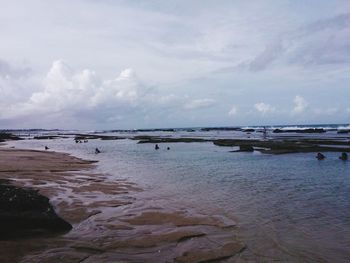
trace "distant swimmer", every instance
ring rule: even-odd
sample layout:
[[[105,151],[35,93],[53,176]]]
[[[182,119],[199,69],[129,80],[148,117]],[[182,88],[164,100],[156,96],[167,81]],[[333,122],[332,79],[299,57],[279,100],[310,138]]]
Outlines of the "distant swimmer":
[[[344,152],[339,156],[339,160],[340,159],[344,161],[348,160],[348,154]]]
[[[45,150],[48,150],[50,148],[47,146],[45,146]]]
[[[155,145],[155,150],[158,150],[159,148],[158,144]]]
[[[263,138],[266,139],[267,135],[267,130],[265,126],[263,128]]]
[[[97,147],[95,150],[95,154],[99,154],[100,152],[100,151]]]
[[[316,156],[316,157],[318,160],[322,160],[326,158],[322,153],[318,153]]]
[[[170,147],[167,147],[167,150],[170,150]]]

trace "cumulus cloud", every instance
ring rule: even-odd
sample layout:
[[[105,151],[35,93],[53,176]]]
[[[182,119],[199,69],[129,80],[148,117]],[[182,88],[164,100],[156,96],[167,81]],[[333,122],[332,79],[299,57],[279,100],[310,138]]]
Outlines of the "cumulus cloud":
[[[235,116],[237,114],[238,110],[239,109],[235,106],[234,105],[228,113],[229,116]]]
[[[294,103],[294,109],[293,107],[292,113],[296,114],[300,114],[300,113],[304,112],[308,105],[308,102],[302,97],[298,95],[296,96],[295,97],[293,101]]]
[[[259,112],[263,114],[265,114],[270,113],[275,111],[275,108],[268,104],[261,102],[254,104],[254,108]]]
[[[12,118],[39,113],[55,114],[59,113],[64,114],[66,113],[71,115],[78,114],[84,115],[84,111],[96,111],[102,115],[107,113],[113,116],[101,116],[101,118],[105,118],[115,117],[113,111],[122,108],[136,107],[139,101],[145,98],[148,89],[143,89],[143,85],[139,82],[132,69],[125,69],[113,79],[107,80],[103,80],[93,71],[87,69],[80,71],[75,71],[63,61],[57,59],[52,65],[45,78],[41,81],[39,89],[32,91],[26,100],[15,103],[12,100],[8,108],[0,113],[0,117],[5,118],[12,117]]]
[[[12,104],[21,102],[27,100],[37,86],[37,84],[30,73],[31,73],[31,68],[21,65],[14,65],[4,60],[0,59],[0,106],[1,110],[0,114],[8,109]]]
[[[81,71],[75,72],[66,64],[62,61],[58,60],[53,63],[44,81],[44,89],[32,95],[28,103],[34,107],[46,108],[48,111],[53,110],[71,110],[79,107],[79,109],[112,106],[116,108],[123,104],[127,104],[132,105],[137,102],[142,92],[139,88],[141,86],[134,75],[132,69],[124,69],[116,78],[109,80],[103,80],[93,71],[86,69]]]
[[[0,91],[8,97],[0,96],[0,105],[2,109],[0,113],[0,122],[4,123],[8,120],[31,120],[37,123],[56,125],[54,119],[65,123],[67,119],[71,124],[80,126],[80,121],[93,126],[97,124],[123,123],[129,119],[133,121],[143,119],[147,121],[151,118],[143,116],[157,116],[179,112],[184,108],[189,110],[206,108],[215,105],[215,100],[207,98],[198,99],[187,96],[165,93],[142,82],[130,67],[123,70],[112,79],[104,79],[92,70],[88,69],[80,70],[75,70],[62,60],[56,60],[52,65],[44,77],[36,77],[37,82],[33,83],[25,93],[18,91],[29,82],[23,81],[19,82],[22,86],[17,86],[6,78],[6,83],[1,81],[5,79],[0,76]],[[20,97],[16,100],[11,94],[15,94]],[[1,88],[6,86],[6,90]]]
[[[213,106],[216,102],[215,100],[207,98],[203,98],[205,99],[195,99],[188,102],[184,105],[184,108],[189,110],[196,109],[205,108]]]
[[[22,116],[27,116],[33,113],[43,113],[85,116],[89,119],[108,120],[133,120],[135,126],[139,125],[139,119],[147,115],[153,125],[157,125],[159,118],[152,120],[152,115],[170,113],[169,124],[178,117],[180,125],[184,125],[183,109],[196,109],[185,117],[202,118],[202,123],[215,124],[225,122],[231,105],[229,96],[240,100],[242,105],[261,101],[269,97],[269,103],[278,107],[278,114],[274,114],[271,122],[287,121],[291,114],[304,112],[304,120],[314,121],[313,111],[302,103],[284,106],[279,104],[303,89],[310,89],[304,94],[310,94],[317,86],[316,98],[310,97],[310,104],[318,103],[341,108],[349,107],[345,99],[350,94],[345,84],[349,82],[350,48],[350,20],[349,5],[344,0],[331,5],[326,1],[293,2],[283,1],[256,1],[253,5],[247,1],[223,1],[219,4],[211,1],[178,1],[176,6],[165,1],[148,1],[139,5],[131,1],[77,1],[73,4],[67,0],[63,0],[51,5],[39,3],[34,5],[28,1],[9,1],[5,8],[0,9],[1,22],[12,27],[1,27],[1,57],[7,60],[0,60],[0,118]],[[78,71],[63,62],[57,62],[43,78],[42,72],[56,54],[78,66]],[[266,103],[258,104],[251,110],[265,114],[275,109]],[[201,98],[215,98],[220,107],[211,107],[212,112],[202,117],[200,110],[216,103]],[[260,114],[247,115],[247,122],[254,123],[259,122]],[[201,97],[184,97],[186,93],[199,95]],[[16,43],[26,43],[19,51]],[[25,65],[21,60],[30,62],[30,69]],[[334,104],[328,104],[327,98],[332,98]],[[27,10],[19,17],[18,10]],[[113,71],[125,68],[122,74]],[[43,36],[49,41],[44,41],[36,36]],[[288,91],[280,93],[282,85]],[[226,109],[225,114],[220,116],[222,109]],[[125,64],[136,70],[127,69]],[[218,87],[218,92],[212,89]]]

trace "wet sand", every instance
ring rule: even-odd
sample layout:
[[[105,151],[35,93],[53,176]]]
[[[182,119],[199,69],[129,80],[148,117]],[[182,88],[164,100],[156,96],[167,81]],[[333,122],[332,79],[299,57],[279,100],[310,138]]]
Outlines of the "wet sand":
[[[73,225],[73,229],[64,235],[8,240],[0,240],[0,262],[211,262],[217,260],[224,262],[242,262],[241,253],[247,248],[237,237],[237,231],[235,222],[220,217],[198,215],[185,209],[177,211],[169,207],[154,207],[145,205],[145,200],[137,200],[135,193],[142,191],[137,185],[123,180],[110,181],[107,175],[94,173],[94,168],[97,164],[62,153],[42,151],[11,149],[0,147],[0,179],[10,179],[16,186],[28,186],[38,190],[42,194],[49,198],[58,215]]]

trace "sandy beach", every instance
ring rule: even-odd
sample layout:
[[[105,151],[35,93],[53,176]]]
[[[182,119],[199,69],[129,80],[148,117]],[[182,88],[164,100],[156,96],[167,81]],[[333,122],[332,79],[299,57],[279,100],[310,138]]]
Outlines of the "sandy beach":
[[[240,253],[247,247],[237,239],[235,222],[228,221],[221,218],[190,214],[185,210],[175,211],[170,208],[146,207],[133,196],[133,192],[144,191],[134,184],[123,180],[108,181],[106,175],[95,173],[94,168],[97,164],[93,162],[80,159],[67,154],[45,151],[10,149],[3,146],[0,150],[0,179],[10,179],[12,184],[22,187],[29,187],[39,190],[39,193],[49,198],[58,215],[71,224],[74,228],[67,233],[62,235],[32,237],[0,240],[0,262],[204,262],[221,259],[225,262],[240,262]]]

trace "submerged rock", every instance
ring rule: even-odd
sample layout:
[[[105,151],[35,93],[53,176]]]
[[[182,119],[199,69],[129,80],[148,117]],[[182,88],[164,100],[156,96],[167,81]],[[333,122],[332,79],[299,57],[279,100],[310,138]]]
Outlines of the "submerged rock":
[[[40,194],[36,190],[21,188],[11,185],[6,182],[0,182],[0,239],[17,238],[42,234],[46,234],[69,231],[72,227],[69,223],[65,221],[58,216],[49,202],[48,198]]]
[[[244,152],[253,152],[254,150],[253,146],[249,145],[240,145],[239,147],[239,151]]]

